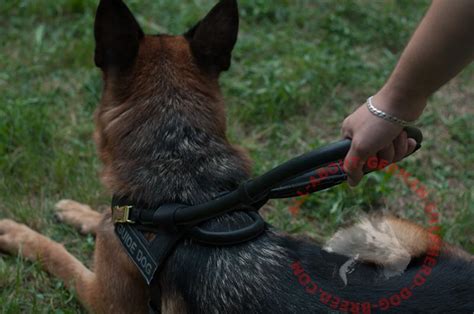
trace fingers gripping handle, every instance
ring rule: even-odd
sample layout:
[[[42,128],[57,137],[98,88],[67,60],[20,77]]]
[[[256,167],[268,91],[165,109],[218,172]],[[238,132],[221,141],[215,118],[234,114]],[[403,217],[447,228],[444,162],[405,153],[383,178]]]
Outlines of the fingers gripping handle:
[[[270,198],[292,197],[320,191],[341,183],[347,179],[346,174],[342,168],[342,163],[351,146],[351,142],[348,138],[331,144],[302,155],[286,162],[258,177],[243,183],[243,187],[225,194],[211,201],[198,205],[179,208],[173,213],[173,220],[178,225],[194,225],[229,211],[243,203],[253,202],[260,205]],[[418,129],[408,126],[405,130],[410,138],[416,139],[417,145],[415,151],[421,147],[422,135]],[[321,171],[329,173],[315,184],[314,177],[315,171]],[[245,190],[245,200],[242,199],[241,190]]]
[[[343,169],[344,158],[349,150],[352,142],[348,139],[344,139],[338,143],[340,148],[334,157],[333,161],[320,167],[316,167],[310,171],[294,178],[286,181],[271,190],[270,194],[270,198],[285,198],[298,196],[323,190],[339,184],[345,181],[348,178]],[[414,152],[420,148],[423,138],[422,132],[418,128],[412,127],[405,127],[404,129],[408,138],[413,138],[417,144]],[[366,173],[371,172],[377,169],[369,169]]]

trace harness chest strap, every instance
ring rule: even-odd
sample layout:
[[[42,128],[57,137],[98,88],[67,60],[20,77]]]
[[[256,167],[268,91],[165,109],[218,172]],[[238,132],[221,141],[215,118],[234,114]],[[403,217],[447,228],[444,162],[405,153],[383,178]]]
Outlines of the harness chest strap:
[[[134,229],[130,224],[116,224],[115,231],[117,235],[128,255],[133,261],[148,284],[150,284],[158,267],[156,260],[155,262],[156,257],[152,256],[150,246],[142,233]]]
[[[184,236],[184,230],[178,230],[172,225],[167,227],[163,226],[153,226],[149,227],[154,235],[153,240],[148,240],[140,229],[145,230],[147,229],[146,225],[142,225],[140,219],[140,213],[145,210],[136,209],[128,205],[117,205],[118,201],[115,197],[112,206],[112,219],[115,225],[115,232],[129,256],[137,267],[149,286],[157,272],[171,252],[176,244]],[[179,204],[168,204],[159,208],[159,210],[168,211],[172,211],[184,205]]]
[[[123,204],[124,203],[131,204],[122,198],[114,197],[112,203],[112,217],[115,227],[115,231],[126,252],[138,269],[149,286],[154,297],[149,303],[150,313],[161,313],[161,293],[157,276],[163,267],[167,258],[173,251],[178,241],[186,237],[192,238],[198,242],[219,246],[224,245],[232,245],[248,241],[259,236],[266,229],[266,225],[261,217],[255,212],[248,213],[254,222],[250,225],[236,231],[222,232],[210,232],[203,230],[195,225],[184,227],[177,227],[172,220],[173,214],[178,208],[183,208],[184,204],[165,204],[154,210],[146,210]],[[146,231],[154,234],[154,239],[148,240],[145,235]],[[153,224],[152,220],[161,221],[161,224]]]
[[[115,231],[126,251],[150,287],[154,296],[159,296],[159,300],[150,300],[150,313],[161,313],[161,297],[159,283],[156,279],[167,258],[172,252],[178,242],[185,237],[214,246],[232,245],[249,241],[261,235],[265,230],[267,226],[257,211],[269,198],[286,198],[301,195],[301,187],[307,193],[311,193],[331,187],[345,181],[347,177],[339,162],[347,153],[351,144],[350,140],[346,139],[292,159],[259,177],[241,184],[238,189],[224,194],[204,204],[189,206],[182,204],[165,204],[154,210],[135,208],[129,200],[114,196],[112,202],[112,216],[115,226]],[[209,232],[197,227],[202,222],[235,210],[236,206],[245,206],[253,210],[248,213],[253,221],[250,225],[235,231],[221,232]],[[410,137],[415,138],[417,142],[416,150],[421,147],[422,135],[418,129],[410,128],[405,128]],[[328,175],[320,178],[317,184],[313,184],[314,172],[319,169]],[[147,240],[143,232],[155,233],[155,237],[151,241]],[[326,167],[331,162],[336,162],[336,167]]]

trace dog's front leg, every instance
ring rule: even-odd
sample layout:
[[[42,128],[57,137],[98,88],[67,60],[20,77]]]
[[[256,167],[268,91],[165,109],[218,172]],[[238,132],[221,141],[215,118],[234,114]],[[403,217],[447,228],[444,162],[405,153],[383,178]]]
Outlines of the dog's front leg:
[[[56,216],[60,221],[72,226],[77,229],[80,233],[85,234],[91,234],[95,235],[97,233],[97,229],[103,217],[103,214],[99,212],[92,209],[87,205],[71,200],[64,199],[58,202],[55,206],[56,212]]]
[[[79,299],[86,307],[91,308],[91,299],[88,292],[95,279],[95,275],[65,249],[64,246],[44,236],[24,225],[20,224],[8,219],[2,219],[0,222],[0,250],[9,253],[13,255],[20,254],[27,259],[33,261],[40,261],[49,273],[62,279],[68,287],[76,291]]]

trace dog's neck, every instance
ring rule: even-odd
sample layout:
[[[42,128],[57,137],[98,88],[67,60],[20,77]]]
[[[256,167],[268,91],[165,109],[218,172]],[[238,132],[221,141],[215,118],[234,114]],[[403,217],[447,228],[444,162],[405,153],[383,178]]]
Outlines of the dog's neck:
[[[150,206],[157,206],[164,203],[198,204],[206,201],[224,191],[235,189],[239,183],[248,178],[249,172],[248,160],[243,152],[229,144],[224,134],[219,134],[209,127],[209,112],[203,112],[203,108],[210,108],[202,101],[215,101],[215,99],[202,97],[183,97],[181,93],[175,91],[155,98],[150,101],[133,105],[130,109],[123,109],[114,124],[122,124],[122,128],[129,128],[128,131],[121,130],[121,140],[115,140],[109,161],[105,163],[104,179],[116,194]],[[129,118],[133,116],[136,121]]]

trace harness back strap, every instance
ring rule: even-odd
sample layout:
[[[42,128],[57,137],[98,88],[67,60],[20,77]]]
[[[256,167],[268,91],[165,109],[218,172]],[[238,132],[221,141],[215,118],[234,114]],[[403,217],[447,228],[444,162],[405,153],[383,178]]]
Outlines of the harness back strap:
[[[132,202],[122,197],[114,196],[112,202],[112,219],[115,225],[115,232],[122,243],[127,253],[139,270],[150,287],[153,296],[159,296],[158,300],[152,298],[149,305],[150,313],[161,313],[161,293],[157,274],[161,271],[167,258],[172,252],[179,241],[186,237],[202,243],[218,246],[239,244],[253,239],[261,235],[265,230],[267,225],[258,213],[258,209],[262,206],[271,198],[280,198],[293,197],[303,194],[316,192],[338,184],[346,180],[347,176],[342,167],[342,160],[349,150],[351,143],[348,138],[339,142],[331,144],[293,159],[252,180],[242,183],[237,190],[227,192],[206,203],[193,206],[181,204],[165,204],[155,209],[149,209],[131,206]],[[203,222],[232,211],[243,206],[249,209],[248,213],[253,222],[249,225],[237,230],[225,232],[211,232],[201,229],[198,225]],[[416,151],[421,147],[422,135],[418,129],[412,128],[405,128],[409,136],[417,141]],[[313,174],[319,170],[325,174],[316,180]],[[150,235],[150,241],[147,237],[146,232],[151,232],[154,236]]]

